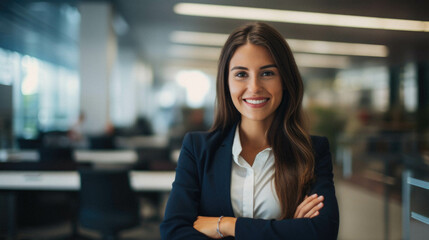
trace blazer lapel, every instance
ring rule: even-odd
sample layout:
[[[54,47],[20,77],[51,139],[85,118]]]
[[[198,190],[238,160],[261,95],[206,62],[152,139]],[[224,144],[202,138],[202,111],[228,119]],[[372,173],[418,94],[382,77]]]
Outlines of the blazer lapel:
[[[222,207],[223,213],[226,216],[234,216],[233,209],[232,210],[230,191],[231,178],[232,156],[232,146],[236,128],[236,124],[230,131],[225,138],[216,152],[213,165],[214,169],[215,177],[216,191],[218,198],[218,203],[220,203]]]

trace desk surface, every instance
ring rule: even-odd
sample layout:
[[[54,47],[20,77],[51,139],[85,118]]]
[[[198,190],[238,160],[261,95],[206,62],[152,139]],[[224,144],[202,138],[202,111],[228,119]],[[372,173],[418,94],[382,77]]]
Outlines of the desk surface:
[[[73,191],[78,191],[80,188],[80,177],[78,171],[0,171],[0,190],[50,190]],[[175,172],[173,171],[164,172],[158,171],[159,172],[151,171],[130,171],[129,175],[131,187],[135,191],[170,191],[175,177]]]
[[[137,154],[135,150],[74,150],[74,155],[76,162],[88,162],[96,164],[98,163],[105,164],[132,164],[137,162],[138,158]],[[8,161],[12,162],[27,161],[35,162],[39,161],[39,154],[37,150],[0,150],[0,161],[6,162]]]
[[[135,164],[138,160],[138,155],[136,151],[131,149],[125,150],[85,150],[79,149],[74,151],[74,157],[76,162],[82,163],[105,164]],[[39,162],[39,154],[37,150],[0,150],[0,162],[18,162],[22,161],[31,162]],[[172,151],[170,158],[177,163],[180,153],[180,149]]]

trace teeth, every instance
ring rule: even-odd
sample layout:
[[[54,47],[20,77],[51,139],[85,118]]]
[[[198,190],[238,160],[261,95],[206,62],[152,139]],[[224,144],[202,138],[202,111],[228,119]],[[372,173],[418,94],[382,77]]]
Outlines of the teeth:
[[[245,99],[246,102],[253,104],[260,104],[265,102],[269,100],[267,99],[259,100],[255,100]]]

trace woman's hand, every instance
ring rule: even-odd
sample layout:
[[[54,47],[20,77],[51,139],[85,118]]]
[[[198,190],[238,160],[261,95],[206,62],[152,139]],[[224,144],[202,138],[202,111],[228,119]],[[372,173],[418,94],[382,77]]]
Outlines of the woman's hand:
[[[310,196],[306,196],[302,203],[298,206],[295,212],[294,218],[311,218],[315,217],[319,215],[319,210],[323,207],[323,203],[324,197],[322,196],[317,197],[317,194],[314,194]]]
[[[219,234],[217,232],[217,223],[219,219],[219,217],[210,217],[198,216],[196,221],[194,222],[193,227],[200,232],[209,237],[215,239],[219,239],[221,238]],[[221,220],[219,227],[220,231],[223,235],[224,237],[231,236],[235,236],[235,228],[236,218],[230,217],[223,217]]]

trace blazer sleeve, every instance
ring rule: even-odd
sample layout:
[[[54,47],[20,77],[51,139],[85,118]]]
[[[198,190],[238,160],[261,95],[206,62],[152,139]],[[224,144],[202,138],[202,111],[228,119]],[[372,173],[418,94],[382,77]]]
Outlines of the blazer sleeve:
[[[337,239],[339,224],[339,212],[335,192],[333,180],[332,163],[328,140],[325,138],[318,137],[312,142],[316,152],[315,157],[316,163],[315,170],[316,180],[311,189],[311,193],[316,193],[324,196],[324,207],[319,211],[320,215],[313,218],[288,219],[282,220],[268,220],[245,218],[238,218],[236,223],[235,236],[236,240],[263,239],[324,239],[322,240]]]
[[[192,138],[192,134],[187,134],[184,139],[176,171],[175,181],[173,183],[173,187],[166,207],[164,219],[160,226],[161,238],[170,240],[177,239],[209,239],[208,237],[193,228],[193,224],[197,217],[200,200],[200,187],[196,162],[195,158]]]

